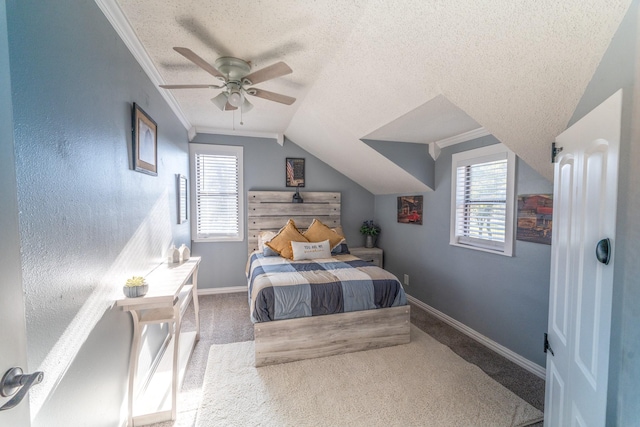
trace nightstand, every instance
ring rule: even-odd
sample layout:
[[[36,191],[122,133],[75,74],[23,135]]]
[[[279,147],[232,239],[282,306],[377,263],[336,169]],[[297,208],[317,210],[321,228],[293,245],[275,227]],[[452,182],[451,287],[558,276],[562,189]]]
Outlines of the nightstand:
[[[383,249],[374,247],[375,248],[356,247],[354,248],[349,248],[350,253],[355,256],[364,260],[372,263],[381,268],[383,268]]]

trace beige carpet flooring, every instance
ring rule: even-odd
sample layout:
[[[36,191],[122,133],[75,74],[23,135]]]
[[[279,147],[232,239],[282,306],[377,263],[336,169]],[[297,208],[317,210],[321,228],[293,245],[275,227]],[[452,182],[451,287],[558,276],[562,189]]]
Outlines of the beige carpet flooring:
[[[254,368],[254,341],[211,346],[203,387],[202,401],[195,424],[199,427],[248,426],[312,427],[321,426],[435,426],[485,426],[508,427],[529,425],[542,419],[542,413],[488,376],[475,365],[469,363],[413,325],[410,344],[258,368]]]
[[[253,340],[253,327],[248,317],[248,306],[246,293],[234,293],[200,297],[201,339],[196,346],[190,362],[178,402],[178,417],[176,422],[155,423],[152,427],[194,427],[203,392],[203,384],[210,348],[214,345],[248,341]],[[412,309],[411,322],[441,343],[447,346],[464,359],[480,367],[485,373],[539,410],[543,410],[544,398],[544,381],[483,346],[470,338],[415,306]],[[193,330],[193,313],[188,313],[183,324],[183,330]],[[542,421],[532,426],[542,427]]]

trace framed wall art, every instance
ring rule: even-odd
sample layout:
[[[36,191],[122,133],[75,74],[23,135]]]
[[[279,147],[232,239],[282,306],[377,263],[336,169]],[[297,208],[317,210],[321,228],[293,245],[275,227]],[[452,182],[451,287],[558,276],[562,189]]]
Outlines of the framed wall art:
[[[286,187],[305,187],[305,158],[286,158]]]
[[[397,198],[397,223],[409,223],[422,225],[423,217],[423,196],[419,195],[414,196],[401,196]]]
[[[187,214],[188,200],[187,192],[188,190],[187,179],[184,175],[178,174],[176,175],[177,189],[177,220],[178,224],[182,224],[188,220],[188,212]]]
[[[157,123],[134,102],[132,112],[132,146],[133,170],[147,174],[157,176]]]
[[[516,239],[518,240],[551,245],[552,229],[553,203],[553,194],[533,194],[531,195],[519,195],[517,200],[518,206]]]

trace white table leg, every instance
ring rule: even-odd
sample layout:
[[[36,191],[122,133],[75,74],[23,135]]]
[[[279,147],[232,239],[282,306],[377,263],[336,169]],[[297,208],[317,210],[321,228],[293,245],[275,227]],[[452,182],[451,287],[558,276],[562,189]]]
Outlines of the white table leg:
[[[173,366],[172,377],[171,397],[172,401],[171,408],[171,420],[175,420],[177,415],[177,391],[179,380],[178,381],[179,371],[179,361],[180,343],[179,341],[181,324],[180,313],[180,303],[174,305],[174,320],[173,324],[174,332],[173,336],[174,342]]]
[[[193,287],[192,290],[192,298],[194,306],[195,317],[196,325],[196,339],[195,337],[196,343],[200,338],[200,325],[199,310],[198,293],[197,282],[199,266],[196,266],[194,273],[193,271],[192,280]]]
[[[134,381],[137,375],[140,340],[140,329],[138,313],[134,310],[131,310],[130,312],[133,322],[133,334],[130,358],[129,370],[128,393],[128,426],[133,427],[133,412],[134,390]]]

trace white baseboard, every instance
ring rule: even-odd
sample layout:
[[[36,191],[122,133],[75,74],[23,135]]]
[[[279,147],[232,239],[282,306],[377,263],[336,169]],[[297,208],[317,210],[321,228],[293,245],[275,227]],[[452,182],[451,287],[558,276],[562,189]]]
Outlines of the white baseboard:
[[[407,294],[407,300],[468,336],[528,371],[543,379],[546,379],[546,369],[507,348],[488,338],[467,326],[423,302]]]
[[[242,286],[227,287],[219,288],[198,288],[198,295],[201,296],[207,295],[224,294],[228,293],[247,292],[247,286],[246,285]]]

